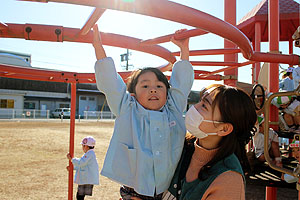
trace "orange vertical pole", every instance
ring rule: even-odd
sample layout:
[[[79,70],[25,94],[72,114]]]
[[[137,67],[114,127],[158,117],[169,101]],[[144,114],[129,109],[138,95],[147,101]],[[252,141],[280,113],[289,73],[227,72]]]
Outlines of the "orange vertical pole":
[[[252,80],[252,84],[256,84],[257,83],[255,73],[256,75],[255,64],[254,62],[252,65],[252,69],[251,67],[252,71],[252,75],[251,73]],[[255,50],[255,39],[254,37],[252,41],[251,41],[253,48],[254,52]]]
[[[255,25],[255,43],[254,47],[255,51],[256,51],[260,52],[261,50],[261,26],[260,22],[256,22]],[[255,78],[254,79],[256,84],[257,82],[260,70],[260,62],[258,62],[254,64],[255,66],[255,74],[253,74]]]
[[[272,52],[278,52],[279,50],[279,0],[269,0],[268,3],[268,25],[269,51]],[[270,63],[269,78],[270,76],[269,83],[269,90],[274,93],[278,91],[279,87],[279,80],[278,82],[279,74],[279,67],[278,63]],[[277,188],[271,187],[266,187],[266,200],[274,200],[277,198],[276,193],[277,192]],[[275,122],[279,121],[278,120],[278,109],[274,106],[273,105],[271,110],[270,108],[270,121]],[[274,127],[272,128],[278,128],[276,127],[272,126]]]
[[[224,20],[229,23],[235,26],[236,26],[236,0],[224,0]],[[237,82],[238,70],[237,68],[229,70],[228,70],[224,72],[224,76],[229,75],[236,77],[236,79],[226,79],[224,80],[224,84],[234,86],[236,86]],[[224,57],[224,62],[237,62],[237,54],[225,54]],[[231,42],[227,40],[224,40],[224,47],[225,49],[230,48],[236,48],[236,45]]]
[[[269,200],[276,200],[277,198],[277,189],[276,187],[272,187],[266,186],[266,198],[264,199]]]
[[[291,37],[289,40],[289,54],[293,54],[293,41]],[[293,65],[289,65],[289,67],[293,67]]]
[[[69,153],[70,153],[73,158],[74,156],[74,140],[75,126],[75,122],[76,104],[76,83],[71,83],[71,107],[70,126],[70,136]],[[73,198],[73,166],[70,160],[69,162],[70,169],[69,172],[68,196],[68,200],[72,200]]]
[[[298,190],[298,196],[298,200],[300,200],[300,190]],[[298,183],[296,184],[300,184],[300,182],[298,178]],[[296,188],[298,189],[298,187]]]

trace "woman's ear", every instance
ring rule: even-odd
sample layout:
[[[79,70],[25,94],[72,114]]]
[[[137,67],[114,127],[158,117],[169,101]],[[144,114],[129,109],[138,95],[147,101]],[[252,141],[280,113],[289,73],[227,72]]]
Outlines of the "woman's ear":
[[[217,131],[218,136],[225,136],[229,134],[233,131],[233,125],[230,123],[225,123],[221,125],[219,131]]]

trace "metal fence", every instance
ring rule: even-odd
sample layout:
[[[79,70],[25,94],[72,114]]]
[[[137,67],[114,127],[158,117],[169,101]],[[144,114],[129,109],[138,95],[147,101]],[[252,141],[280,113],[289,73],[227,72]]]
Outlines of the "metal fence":
[[[114,114],[113,116],[113,113],[108,111],[101,111],[103,112],[97,111],[84,111],[84,119],[98,119],[96,120],[105,119],[114,119],[116,118]]]
[[[0,109],[0,119],[47,119],[51,118],[51,115],[49,110],[44,110],[24,109]],[[87,120],[91,120],[110,119],[115,119],[116,117],[109,111],[101,111],[103,112],[97,111],[84,111],[84,116],[76,116],[76,118],[82,118]]]
[[[24,109],[0,109],[0,119],[14,119],[18,118],[35,119],[49,119],[50,115],[50,111],[48,110],[42,110]]]

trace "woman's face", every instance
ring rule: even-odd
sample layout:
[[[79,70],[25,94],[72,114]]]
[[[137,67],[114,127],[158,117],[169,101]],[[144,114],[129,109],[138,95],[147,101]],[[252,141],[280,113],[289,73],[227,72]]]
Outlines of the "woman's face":
[[[215,92],[216,91],[211,91],[213,92],[208,92],[204,94],[201,100],[196,104],[194,106],[198,112],[202,115],[205,120],[210,120],[218,122],[221,121],[221,116],[220,112],[219,107],[220,106],[216,105],[213,111],[212,106],[212,104],[214,100]],[[199,126],[200,127],[198,128],[207,133],[210,132],[216,132],[217,128],[220,124],[218,123],[207,122],[203,121]]]

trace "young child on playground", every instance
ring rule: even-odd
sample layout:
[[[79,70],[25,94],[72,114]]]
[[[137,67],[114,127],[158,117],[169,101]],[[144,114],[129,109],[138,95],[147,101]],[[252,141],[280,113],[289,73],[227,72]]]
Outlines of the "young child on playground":
[[[300,157],[300,145],[299,140],[295,140],[295,138],[289,146],[292,150],[292,156],[296,159],[298,160],[298,165],[299,167]],[[284,174],[283,176],[283,180],[284,180],[288,183],[293,183],[298,181],[298,178],[288,174]]]
[[[189,39],[176,40],[172,37],[172,42],[180,48],[181,52],[181,60],[175,63],[169,83],[166,77],[159,69],[153,68],[146,68],[135,71],[131,76],[127,84],[127,92],[126,85],[116,71],[112,58],[107,57],[102,45],[101,38],[96,24],[93,29],[94,35],[94,46],[97,59],[95,66],[95,74],[98,89],[105,94],[111,110],[116,116],[114,131],[106,156],[101,174],[102,175],[122,184],[120,191],[121,197],[126,200],[135,198],[146,199],[160,199],[164,191],[168,188],[176,167],[181,155],[186,131],[183,116],[183,112],[186,108],[187,104],[187,99],[193,83],[194,75],[192,66],[189,61]],[[179,30],[175,34],[182,32],[186,30]]]
[[[265,160],[264,151],[264,117],[261,115],[259,115],[258,118],[258,122],[259,128],[253,138],[255,154],[256,158],[260,161],[263,162],[267,161]],[[279,141],[277,133],[271,128],[269,128],[269,136],[268,147],[270,156],[273,160],[276,165],[282,167],[282,160],[279,148]]]
[[[283,118],[282,122],[286,130],[289,131],[296,132],[300,132],[300,102],[295,98],[291,96],[281,96],[277,97],[272,100],[272,104],[279,108],[282,112],[282,113],[283,114],[278,117]]]
[[[76,171],[74,179],[74,183],[78,184],[78,188],[76,196],[77,200],[84,200],[85,195],[87,195],[92,196],[93,186],[94,185],[99,185],[99,171],[98,164],[94,150],[95,143],[96,143],[95,139],[92,136],[88,136],[84,138],[80,144],[82,144],[82,149],[84,153],[84,155],[80,158],[72,158],[72,157],[69,152],[66,157],[71,161]],[[67,168],[68,172],[70,170],[69,165]]]

